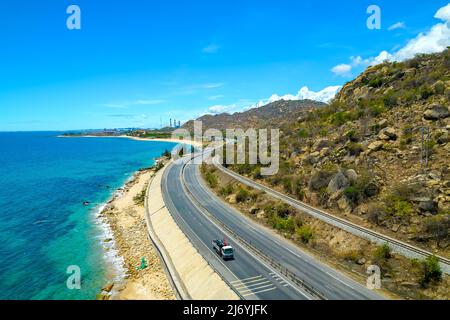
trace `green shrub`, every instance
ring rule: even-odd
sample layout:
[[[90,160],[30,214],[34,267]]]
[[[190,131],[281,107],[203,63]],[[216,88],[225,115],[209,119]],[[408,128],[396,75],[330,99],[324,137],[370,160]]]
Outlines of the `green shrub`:
[[[246,175],[250,174],[253,170],[252,166],[250,164],[246,163],[247,164],[240,164],[236,165],[236,169],[238,173],[242,175]]]
[[[354,204],[357,204],[363,200],[371,197],[377,194],[379,190],[376,184],[374,183],[370,173],[366,171],[361,170],[356,182],[353,182],[351,185],[344,189],[344,196],[350,201]]]
[[[133,200],[136,205],[140,206],[144,206],[146,194],[147,186],[147,184],[139,193],[134,196]]]
[[[381,246],[380,246],[375,250],[374,259],[378,261],[390,259],[392,255],[391,254],[391,249],[388,244],[389,243],[386,243]]]
[[[429,140],[431,141],[428,141],[424,143],[424,147],[425,147],[427,151],[428,149],[428,155],[432,155],[434,152],[434,147],[436,146],[436,142],[433,140]]]
[[[278,216],[274,213],[272,213],[269,217],[268,221],[271,226],[275,229],[284,232],[293,233],[295,230],[295,223],[293,218],[289,216],[290,217],[282,217]]]
[[[340,112],[338,112],[331,116],[331,122],[333,125],[340,126],[344,124],[348,121],[350,120],[350,119],[347,113],[342,111]]]
[[[230,184],[226,185],[227,186],[221,188],[219,192],[220,194],[220,195],[224,196],[228,196],[232,194],[234,192],[234,188],[232,184]]]
[[[441,281],[442,277],[442,272],[439,264],[439,260],[435,255],[427,257],[421,264],[422,270],[422,272],[420,282],[420,283],[423,287],[427,287],[430,283],[437,282]]]
[[[276,215],[284,218],[292,214],[292,209],[288,204],[284,203],[280,203],[274,207]]]
[[[434,89],[435,94],[436,94],[440,95],[445,93],[445,84],[443,82],[439,82],[435,84]]]
[[[304,243],[309,243],[313,237],[313,230],[308,226],[307,226],[304,225],[296,229],[296,234],[300,240]]]
[[[393,92],[388,92],[383,98],[383,100],[385,107],[389,108],[393,108],[393,107],[397,106],[398,102],[398,96]]]
[[[418,68],[420,65],[420,61],[418,57],[415,57],[405,62],[407,67],[410,68]]]
[[[375,77],[375,78],[369,81],[368,85],[373,88],[378,88],[382,86],[383,84],[383,79],[380,77]]]
[[[256,165],[253,171],[253,178],[259,180],[263,178],[262,174],[261,173],[261,167],[257,166]]]
[[[157,172],[163,168],[164,167],[164,163],[162,161],[158,161],[153,167],[153,168],[155,171],[156,172]]]
[[[208,171],[206,172],[205,173],[205,178],[209,186],[209,187],[213,189],[217,187],[218,183],[218,179],[217,176],[212,172]]]
[[[357,142],[359,140],[358,137],[357,132],[355,130],[351,130],[346,133],[346,137],[352,142]]]
[[[419,88],[419,94],[422,100],[423,99],[427,99],[433,95],[434,93],[434,92],[431,87],[427,85],[424,85]]]
[[[403,218],[410,216],[413,212],[413,207],[410,202],[398,196],[394,195],[390,195],[386,197],[385,197],[384,201],[386,205],[386,211],[392,216]]]
[[[295,181],[294,186],[294,193],[296,197],[300,200],[304,200],[306,193],[303,187],[302,183],[299,179]]]
[[[353,203],[357,203],[359,201],[360,195],[360,191],[358,190],[356,186],[348,186],[350,187],[345,188],[344,193],[345,197]]]
[[[282,183],[284,190],[288,193],[293,193],[293,185],[291,177],[287,176],[289,177],[286,177],[282,178]]]
[[[392,190],[392,194],[403,200],[407,200],[411,195],[416,194],[420,194],[422,190],[423,189],[421,184],[417,183],[398,183],[393,186]]]
[[[239,203],[245,202],[250,199],[250,193],[247,189],[240,187],[236,195],[236,201]]]
[[[303,128],[301,128],[298,133],[298,136],[301,138],[307,138],[309,137],[309,133],[307,129]]]
[[[370,106],[370,111],[372,116],[378,116],[385,112],[385,109],[383,105],[379,104],[373,104],[375,105]]]
[[[406,218],[410,216],[414,211],[413,206],[408,198],[412,195],[421,193],[422,188],[420,184],[413,184],[397,183],[392,189],[391,194],[384,197],[384,202],[386,206],[386,212],[392,216],[400,218]]]
[[[413,134],[411,133],[405,133],[407,134],[403,134],[400,140],[400,145],[403,146],[410,145],[412,143],[413,139]]]
[[[362,145],[358,143],[357,143],[352,142],[347,145],[347,149],[349,153],[350,156],[358,156],[362,153],[364,149]]]

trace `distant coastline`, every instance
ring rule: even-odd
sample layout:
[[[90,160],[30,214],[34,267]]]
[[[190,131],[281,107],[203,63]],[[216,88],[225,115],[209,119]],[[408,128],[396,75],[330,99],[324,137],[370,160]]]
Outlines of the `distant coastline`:
[[[187,140],[171,138],[144,138],[132,136],[122,135],[116,135],[118,136],[110,135],[59,135],[58,138],[124,138],[139,141],[145,141],[164,142],[184,144],[188,144],[198,148],[202,147],[202,143],[197,141],[191,140]]]

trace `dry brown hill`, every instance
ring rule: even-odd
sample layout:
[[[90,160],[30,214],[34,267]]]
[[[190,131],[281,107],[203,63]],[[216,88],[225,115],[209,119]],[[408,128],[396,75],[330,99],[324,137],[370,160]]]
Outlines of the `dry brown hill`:
[[[245,129],[250,128],[257,128],[267,126],[278,126],[282,123],[291,121],[292,119],[296,119],[305,111],[326,106],[326,104],[310,100],[288,101],[281,100],[258,108],[254,108],[244,112],[240,112],[232,114],[225,113],[214,115],[205,115],[196,120],[201,121],[204,130],[212,128],[219,130],[241,128]],[[188,121],[183,127],[193,131],[193,121]]]
[[[301,116],[291,117],[279,124],[281,131],[281,166],[278,175],[265,178],[260,177],[258,166],[240,165],[232,168],[243,174],[259,179],[310,204],[321,207],[359,223],[450,257],[450,146],[449,141],[450,119],[450,49],[442,53],[429,55],[422,55],[405,62],[385,63],[369,68],[354,80],[346,84],[331,104],[320,108],[313,108]],[[223,127],[239,125],[240,122],[223,122]],[[278,123],[273,119],[267,118],[265,123]]]

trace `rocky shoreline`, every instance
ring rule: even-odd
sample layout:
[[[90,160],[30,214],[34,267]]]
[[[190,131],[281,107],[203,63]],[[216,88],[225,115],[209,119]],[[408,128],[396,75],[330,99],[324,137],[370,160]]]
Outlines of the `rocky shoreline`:
[[[121,188],[115,194],[98,216],[110,227],[113,237],[103,240],[107,242],[114,242],[118,255],[123,258],[123,267],[125,271],[124,280],[105,284],[101,292],[97,296],[98,300],[175,300],[170,284],[162,267],[159,258],[148,237],[144,205],[145,191],[151,178],[156,171],[152,168],[140,170]]]

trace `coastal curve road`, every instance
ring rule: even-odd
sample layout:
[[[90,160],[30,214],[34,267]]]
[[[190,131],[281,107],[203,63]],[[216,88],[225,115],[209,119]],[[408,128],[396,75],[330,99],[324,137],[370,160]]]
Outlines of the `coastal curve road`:
[[[310,294],[293,284],[276,270],[250,253],[236,241],[221,230],[219,226],[208,219],[203,210],[190,196],[183,183],[182,177],[187,160],[183,158],[170,164],[164,173],[162,184],[163,196],[165,204],[176,223],[207,262],[242,299],[249,300],[304,300],[315,299]],[[225,261],[219,257],[212,247],[212,240],[226,237],[235,250],[235,260]]]
[[[262,299],[266,300],[285,299],[374,300],[383,299],[379,295],[331,268],[319,262],[292,244],[252,221],[232,208],[211,192],[200,177],[199,166],[188,159],[184,158],[171,164],[166,170],[162,184],[164,200],[174,219],[196,248],[207,261],[242,299]],[[212,249],[211,240],[225,238],[236,248],[236,260],[224,262]]]

